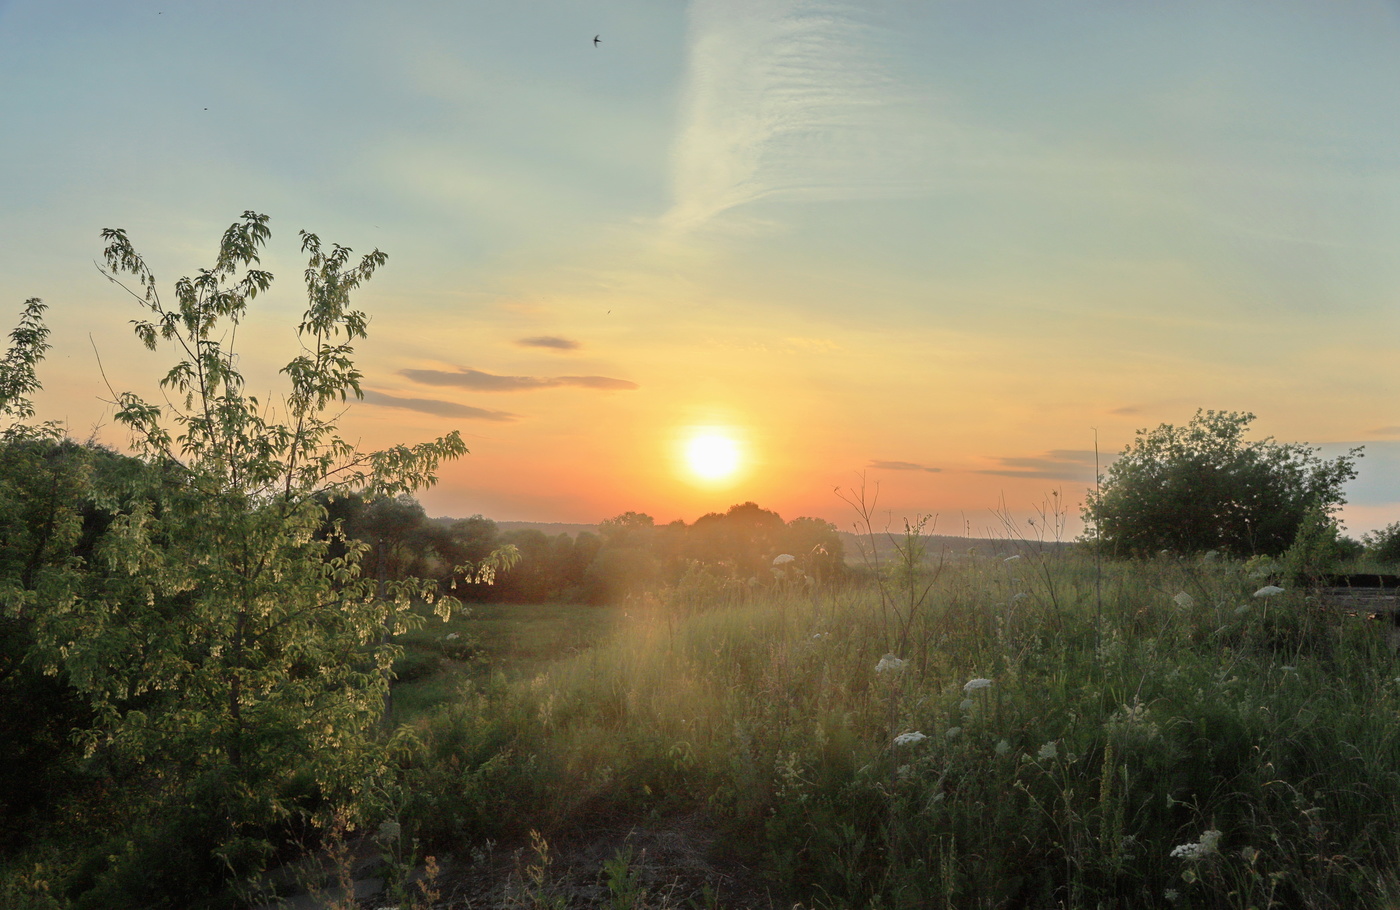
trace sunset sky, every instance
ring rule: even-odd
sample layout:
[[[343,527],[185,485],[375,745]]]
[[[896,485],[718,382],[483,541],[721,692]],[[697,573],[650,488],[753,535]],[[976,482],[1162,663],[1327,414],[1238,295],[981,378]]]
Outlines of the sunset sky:
[[[43,297],[54,333],[39,416],[66,421],[73,436],[121,445],[94,349],[113,387],[150,393],[169,360],[144,351],[129,330],[138,307],[98,273],[101,228],[125,227],[164,287],[210,263],[221,232],[246,209],[269,214],[274,237],[263,262],[278,278],[239,339],[252,389],[276,394],[303,304],[297,230],[390,259],[357,300],[374,318],[358,354],[367,397],[343,416],[345,433],[368,448],[423,440],[460,428],[472,452],[420,496],[430,514],[591,523],[629,509],[685,521],[750,499],[789,518],[818,515],[849,529],[854,514],[833,491],[878,484],[880,515],[937,514],[940,533],[1000,533],[999,502],[1022,518],[1057,489],[1074,512],[1093,476],[1095,434],[1105,464],[1141,428],[1188,421],[1198,407],[1256,412],[1256,434],[1322,445],[1327,455],[1366,445],[1344,518],[1354,535],[1400,518],[1400,4],[1373,2],[875,0],[848,4],[786,0],[513,0],[385,3],[354,0],[0,0],[0,314],[7,332],[26,297]],[[733,473],[692,465],[685,446],[700,433]]]

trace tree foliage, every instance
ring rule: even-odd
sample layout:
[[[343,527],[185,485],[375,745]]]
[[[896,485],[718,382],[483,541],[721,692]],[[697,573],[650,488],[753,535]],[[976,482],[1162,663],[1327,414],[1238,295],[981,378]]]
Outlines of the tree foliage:
[[[264,833],[297,814],[359,808],[389,756],[377,733],[396,649],[391,635],[419,621],[409,608],[415,600],[435,601],[444,617],[455,601],[438,597],[437,584],[402,575],[388,583],[360,571],[365,546],[327,529],[327,504],[340,495],[389,500],[434,482],[437,464],[467,451],[456,432],[425,444],[364,453],[340,437],[335,422],[343,403],[362,394],[353,343],[366,337],[367,316],[350,305],[350,296],[386,262],[379,250],[354,261],[350,250],[301,232],[307,306],[297,329],[300,352],[281,370],[288,384],[279,401],[267,403],[248,393],[236,343],[250,302],[271,287],[274,276],[256,266],[270,235],[266,216],[248,211],[222,237],[213,266],[177,281],[167,304],[149,267],[122,230],[104,230],[106,275],[134,296],[144,311],[133,327],[146,348],[171,350],[175,360],[160,380],[166,404],[154,404],[129,391],[116,396],[116,418],[131,430],[141,470],[94,490],[82,487],[93,459],[72,443],[41,451],[9,442],[0,511],[6,537],[3,588],[6,618],[28,634],[25,660],[79,693],[94,716],[83,738],[89,754],[109,754],[155,770],[177,806],[198,800],[213,813],[212,845],[231,868],[256,867],[272,847]],[[46,347],[41,304],[31,300],[0,370],[0,405],[21,424],[34,413],[27,396],[39,387],[34,369]],[[88,521],[74,504],[94,494],[102,531],[83,540]]]
[[[1250,441],[1245,438],[1254,414],[1200,410],[1184,428],[1165,423],[1153,430],[1142,430],[1109,468],[1098,490],[1089,493],[1084,510],[1085,520],[1108,550],[1122,555],[1215,550],[1237,556],[1282,554],[1294,541],[1310,510],[1329,516],[1344,502],[1343,485],[1356,475],[1355,461],[1362,454],[1359,448],[1327,461],[1306,443],[1279,443],[1270,438]]]

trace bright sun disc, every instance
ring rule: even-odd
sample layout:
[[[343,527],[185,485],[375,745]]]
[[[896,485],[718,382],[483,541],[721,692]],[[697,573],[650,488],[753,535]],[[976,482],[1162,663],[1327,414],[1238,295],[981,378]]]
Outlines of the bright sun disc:
[[[729,437],[714,433],[706,433],[693,437],[686,446],[686,460],[691,472],[706,480],[719,480],[733,475],[739,466],[740,454],[738,444]]]

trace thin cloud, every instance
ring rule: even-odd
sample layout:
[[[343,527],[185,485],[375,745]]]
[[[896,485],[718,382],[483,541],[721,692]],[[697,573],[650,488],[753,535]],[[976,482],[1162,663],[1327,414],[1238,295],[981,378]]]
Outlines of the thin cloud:
[[[897,471],[918,471],[934,473],[943,471],[938,467],[930,467],[915,463],[904,461],[872,460],[868,466],[870,469]]]
[[[370,390],[363,390],[363,400],[368,404],[384,407],[407,409],[438,416],[498,422],[510,422],[518,419],[518,415],[507,412],[484,409],[441,400],[412,398],[401,398]]]
[[[697,0],[689,6],[686,79],[672,167],[673,206],[664,221],[676,228],[696,227],[723,211],[766,197],[835,199],[901,195],[928,185],[931,135],[927,106],[888,72],[884,62],[887,30],[870,25],[870,10],[831,0]]]
[[[426,385],[447,386],[487,392],[507,392],[528,391],[569,386],[609,391],[620,390],[634,390],[640,387],[631,381],[600,376],[573,376],[541,377],[496,375],[477,370],[465,369],[454,371],[409,369],[400,371],[400,375]]]
[[[1040,456],[999,457],[995,459],[997,467],[978,470],[979,474],[1037,479],[1092,482],[1094,478],[1095,453],[1091,450],[1052,450]],[[1100,468],[1105,466],[1105,459],[1100,455]]]
[[[1130,416],[1142,413],[1144,410],[1143,406],[1125,406],[1112,409],[1108,413],[1119,416]]]
[[[1400,435],[1400,426],[1395,426],[1386,426],[1373,428],[1367,431],[1368,435],[1381,436],[1393,436]]]
[[[572,351],[577,350],[581,347],[581,343],[575,340],[554,336],[535,336],[520,339],[515,342],[518,346],[549,349],[559,351]]]

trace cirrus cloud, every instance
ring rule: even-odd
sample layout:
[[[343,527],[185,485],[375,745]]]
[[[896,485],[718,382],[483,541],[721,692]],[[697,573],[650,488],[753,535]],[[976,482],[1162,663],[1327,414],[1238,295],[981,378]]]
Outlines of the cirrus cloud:
[[[996,459],[999,467],[984,469],[974,472],[981,474],[1054,480],[1093,482],[1095,454],[1092,450],[1068,450],[1056,449],[1037,457],[1000,457]]]
[[[441,400],[398,397],[367,389],[363,391],[363,401],[371,405],[412,410],[437,416],[500,422],[509,422],[518,419],[518,415],[507,412],[479,408]]]
[[[943,468],[935,467],[930,467],[911,462],[893,460],[872,460],[868,466],[869,468],[879,470],[906,471],[941,472]]]
[[[575,340],[556,336],[534,336],[526,338],[518,339],[515,343],[519,346],[526,347],[541,348],[558,351],[572,351],[577,350],[581,347],[581,343]]]
[[[636,383],[626,380],[600,376],[569,376],[543,377],[498,375],[472,369],[459,369],[455,371],[414,369],[400,370],[400,375],[426,385],[458,387],[475,391],[498,392],[528,391],[569,386],[601,390],[633,390],[639,387]]]

